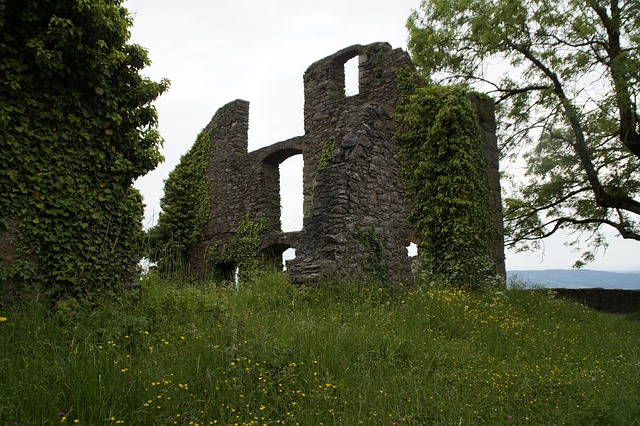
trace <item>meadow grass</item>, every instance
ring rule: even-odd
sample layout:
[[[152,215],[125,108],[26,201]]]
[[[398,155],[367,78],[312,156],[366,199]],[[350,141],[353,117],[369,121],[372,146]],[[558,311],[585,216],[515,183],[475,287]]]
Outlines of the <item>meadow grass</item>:
[[[37,303],[1,305],[0,333],[0,424],[34,425],[55,424],[206,425],[298,424],[303,425],[555,425],[640,424],[640,324],[635,317],[607,315],[555,298],[546,291],[490,289],[483,292],[398,286],[394,290],[361,283],[324,283],[314,289],[295,289],[277,272],[243,285],[239,291],[227,286],[148,277],[140,290],[116,299],[99,301],[89,308],[67,300],[52,311]]]

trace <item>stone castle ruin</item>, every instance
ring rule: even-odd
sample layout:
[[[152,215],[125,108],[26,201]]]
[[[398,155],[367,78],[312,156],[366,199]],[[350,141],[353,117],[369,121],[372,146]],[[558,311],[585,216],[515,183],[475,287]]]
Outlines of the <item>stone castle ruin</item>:
[[[407,282],[411,276],[411,260],[406,249],[411,242],[417,243],[409,221],[410,204],[401,180],[399,146],[394,137],[394,124],[391,117],[401,99],[396,82],[398,70],[413,66],[408,53],[384,43],[348,47],[311,65],[304,74],[304,134],[248,153],[248,125],[249,103],[242,100],[233,101],[218,110],[207,127],[212,133],[211,155],[206,177],[211,185],[211,213],[204,240],[191,248],[190,265],[197,272],[234,268],[229,264],[211,264],[208,252],[232,241],[241,220],[248,214],[255,222],[265,218],[265,228],[260,237],[260,250],[276,263],[282,263],[282,253],[289,248],[296,249],[296,257],[287,263],[287,270],[294,282],[316,281],[323,276],[347,276],[353,279],[382,271],[394,282]],[[279,165],[288,158],[299,154],[303,155],[303,229],[296,232],[282,232],[281,221]],[[501,205],[493,102],[473,99],[481,130],[497,230],[502,230]],[[345,63],[356,56],[359,64],[359,94],[352,96],[345,96]],[[504,248],[501,240],[493,249],[496,261],[504,274]]]

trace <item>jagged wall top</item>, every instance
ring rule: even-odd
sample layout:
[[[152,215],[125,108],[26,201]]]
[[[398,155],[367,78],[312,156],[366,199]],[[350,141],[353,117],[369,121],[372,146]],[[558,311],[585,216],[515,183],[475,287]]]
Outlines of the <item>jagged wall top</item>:
[[[398,102],[398,94],[396,88],[396,72],[403,67],[414,67],[408,54],[401,49],[393,49],[390,44],[381,42],[367,45],[354,45],[341,50],[312,64],[306,71],[304,75],[305,121],[305,133],[312,132],[318,128],[326,126],[326,120],[335,116],[344,105],[345,97],[345,77],[344,66],[346,62],[357,56],[359,64],[359,95],[347,99],[352,105],[372,103],[383,106],[388,113],[392,113]]]

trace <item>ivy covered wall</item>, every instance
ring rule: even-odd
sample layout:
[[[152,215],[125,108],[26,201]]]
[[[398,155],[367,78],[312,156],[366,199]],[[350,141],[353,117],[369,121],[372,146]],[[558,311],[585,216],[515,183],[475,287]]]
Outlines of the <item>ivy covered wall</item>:
[[[152,170],[162,159],[159,150],[162,140],[156,130],[156,112],[151,103],[168,88],[168,81],[154,82],[140,75],[139,71],[149,64],[145,49],[128,43],[130,18],[120,1],[95,0],[43,1],[0,1],[0,192],[0,280],[3,292],[16,295],[25,290],[30,294],[45,294],[55,299],[70,296],[87,296],[99,290],[114,290],[131,280],[140,255],[143,207],[141,196],[132,186],[134,180]]]
[[[161,271],[180,271],[186,266],[192,246],[203,239],[205,230],[209,220],[211,206],[210,193],[210,185],[206,178],[206,172],[210,158],[212,130],[208,126],[198,136],[195,142],[188,152],[182,156],[179,163],[165,181],[164,194],[160,202],[162,210],[158,218],[158,223],[147,232],[148,240],[147,255],[149,259],[157,263]]]
[[[407,74],[404,88],[410,90],[396,113],[397,128],[396,135],[401,147],[402,157],[402,174],[408,190],[412,206],[411,220],[419,237],[420,265],[421,273],[428,279],[441,284],[477,286],[487,279],[504,273],[504,266],[499,199],[499,182],[491,188],[487,147],[483,141],[479,122],[486,121],[486,117],[479,117],[477,109],[472,105],[472,100],[481,101],[480,97],[461,87],[426,86],[416,87],[411,84],[415,79]],[[491,202],[497,190],[499,203]],[[493,167],[497,171],[497,158]]]

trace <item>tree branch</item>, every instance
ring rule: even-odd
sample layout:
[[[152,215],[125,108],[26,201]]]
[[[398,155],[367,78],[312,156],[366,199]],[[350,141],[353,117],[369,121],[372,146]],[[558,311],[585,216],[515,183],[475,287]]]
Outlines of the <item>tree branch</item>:
[[[554,88],[552,85],[531,85],[525,87],[513,89],[507,89],[497,88],[496,92],[503,93],[503,94],[495,103],[496,105],[512,96],[523,93],[540,90],[546,90]]]
[[[590,191],[592,189],[589,187],[584,187],[573,191],[549,204],[531,209],[525,214],[518,216],[514,217],[510,220],[516,221],[522,223],[521,219],[525,219],[531,216],[540,212],[557,206],[561,204],[571,198],[581,193]],[[505,217],[509,217],[513,213],[509,211],[505,211]],[[514,211],[520,210],[517,207]]]
[[[626,74],[618,60],[622,52],[620,30],[617,23],[620,21],[620,12],[617,0],[611,0],[611,12],[612,16],[609,16],[606,9],[601,6],[592,4],[591,7],[599,17],[607,32],[608,42],[608,46],[607,53],[609,57],[609,65],[614,85],[619,110],[620,128],[620,141],[640,159],[640,134],[637,129],[639,118],[629,92],[629,82]]]
[[[562,217],[548,222],[536,228],[532,229],[523,236],[505,243],[509,246],[512,246],[521,241],[532,241],[546,238],[554,234],[563,227],[567,223],[574,225],[590,225],[594,224],[599,225],[607,225],[615,228],[624,239],[630,239],[640,241],[640,234],[639,234],[628,229],[623,224],[606,219],[577,219],[566,217]],[[541,235],[531,236],[526,236],[533,234],[537,231],[544,229],[552,224],[554,225],[551,230]]]
[[[533,54],[528,46],[521,46],[512,43],[510,47],[519,52],[537,68],[545,74],[553,83],[554,92],[558,98],[564,111],[565,116],[568,120],[574,133],[575,139],[572,145],[579,158],[594,193],[595,199],[598,206],[606,208],[620,208],[634,213],[640,215],[640,202],[623,195],[613,195],[606,192],[599,179],[598,174],[592,160],[575,106],[571,102],[566,95],[562,84],[558,76],[539,59]],[[640,148],[640,140],[637,148]]]

